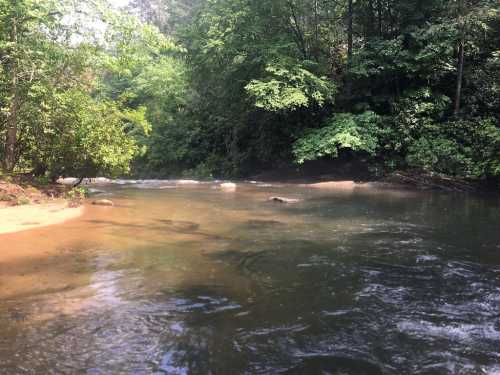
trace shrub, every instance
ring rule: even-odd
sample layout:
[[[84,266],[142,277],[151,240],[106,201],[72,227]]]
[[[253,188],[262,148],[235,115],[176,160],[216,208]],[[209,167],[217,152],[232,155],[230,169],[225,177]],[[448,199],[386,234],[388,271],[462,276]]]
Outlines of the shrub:
[[[407,160],[410,165],[431,172],[437,172],[457,176],[475,178],[500,177],[500,130],[493,119],[473,119],[452,121],[436,125],[436,130],[420,137],[411,143],[408,149]]]
[[[308,160],[315,160],[326,156],[337,157],[340,150],[347,149],[357,152],[363,152],[371,155],[375,155],[379,144],[378,139],[380,121],[380,117],[373,112],[369,111],[356,115],[349,113],[343,113],[335,114],[332,118],[328,119],[324,127],[307,131],[304,135],[295,142],[293,146],[293,152],[297,163],[301,164]]]

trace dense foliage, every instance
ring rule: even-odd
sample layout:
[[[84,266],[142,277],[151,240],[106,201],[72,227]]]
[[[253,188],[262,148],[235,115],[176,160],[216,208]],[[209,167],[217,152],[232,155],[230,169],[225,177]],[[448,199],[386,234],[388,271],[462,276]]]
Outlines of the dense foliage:
[[[267,168],[313,160],[346,157],[390,169],[405,168],[477,179],[499,179],[500,171],[499,87],[500,77],[500,14],[494,0],[349,0],[329,1],[303,0],[133,0],[120,13],[105,3],[80,4],[67,0],[0,0],[1,116],[0,136],[5,168],[55,175],[123,174],[131,167],[134,174],[153,176],[243,176]]]
[[[168,23],[168,16],[160,26],[186,47],[191,93],[186,103],[186,112],[174,122],[178,125],[174,136],[164,143],[179,151],[159,154],[167,172],[180,165],[200,174],[229,174],[244,175],[263,168],[270,168],[288,163],[348,156],[379,165],[385,168],[416,168],[423,171],[473,178],[497,178],[500,159],[498,111],[499,54],[500,18],[495,1],[480,0],[414,1],[350,0],[331,2],[296,0],[212,0],[184,2],[160,1],[160,7],[151,7],[147,1],[136,0],[134,4],[154,22],[163,13],[169,15],[183,13],[183,19]]]
[[[159,101],[163,102],[166,94],[161,86],[180,75],[177,64],[168,54],[182,50],[152,26],[143,24],[133,17],[110,11],[106,3],[81,4],[68,0],[1,0],[0,5],[0,52],[2,67],[0,78],[1,92],[1,121],[0,134],[5,141],[0,146],[3,156],[3,168],[8,171],[23,171],[54,178],[61,176],[95,176],[101,174],[115,176],[128,173],[132,161],[144,154],[146,145],[145,139],[151,128],[149,117],[154,115],[154,105]]]
[[[369,155],[376,155],[378,144],[379,123],[380,121],[379,116],[372,112],[365,112],[358,115],[354,115],[350,113],[343,113],[335,114],[334,117],[328,120],[325,126],[307,132],[295,142],[293,152],[298,163],[303,163],[307,160],[314,160],[325,156],[338,157],[341,150],[349,150],[353,152],[363,152]]]

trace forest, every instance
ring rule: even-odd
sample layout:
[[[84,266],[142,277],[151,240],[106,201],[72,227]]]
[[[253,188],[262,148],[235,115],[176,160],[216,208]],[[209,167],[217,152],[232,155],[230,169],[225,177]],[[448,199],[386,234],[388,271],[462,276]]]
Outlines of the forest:
[[[355,160],[367,166],[376,175],[405,170],[476,180],[498,182],[500,177],[500,18],[498,1],[479,0],[133,0],[126,4],[96,0],[0,0],[0,147],[3,174],[28,174],[51,181],[59,177],[134,176],[155,178],[188,176],[200,178],[243,177],[281,166],[299,166],[312,161]]]
[[[0,375],[79,374],[230,375],[500,375],[500,0],[0,0]]]

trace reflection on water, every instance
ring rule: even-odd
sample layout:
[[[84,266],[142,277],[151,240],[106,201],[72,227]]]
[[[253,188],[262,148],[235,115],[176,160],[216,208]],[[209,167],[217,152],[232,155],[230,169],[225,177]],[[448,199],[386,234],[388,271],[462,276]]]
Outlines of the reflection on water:
[[[214,184],[181,185],[160,181],[139,182],[98,188],[112,195],[116,207],[87,207],[83,217],[61,225],[1,236],[0,267],[0,374],[381,374],[500,374],[500,203],[498,199],[383,190],[323,191],[283,185],[241,184],[235,192],[218,190]],[[288,206],[266,201],[268,197],[277,194],[302,199],[298,204]]]

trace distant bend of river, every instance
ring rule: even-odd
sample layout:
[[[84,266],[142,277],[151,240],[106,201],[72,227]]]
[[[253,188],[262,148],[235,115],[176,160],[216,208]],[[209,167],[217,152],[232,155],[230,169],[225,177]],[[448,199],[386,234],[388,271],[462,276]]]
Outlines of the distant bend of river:
[[[239,183],[236,189],[221,189],[217,183],[179,184],[174,181],[123,181],[119,184],[95,187],[103,191],[98,197],[114,200],[115,207],[87,206],[83,216],[63,224],[0,236],[0,374],[314,374],[357,375],[400,374],[445,375],[466,374],[500,375],[500,199],[492,196],[475,196],[369,188],[314,189],[284,184]],[[301,200],[293,205],[267,201],[273,195]]]

